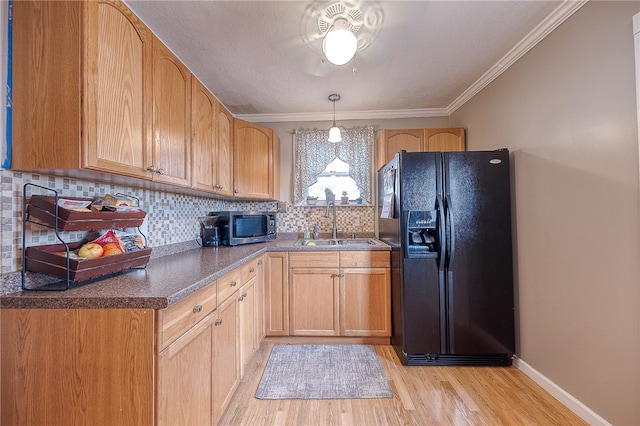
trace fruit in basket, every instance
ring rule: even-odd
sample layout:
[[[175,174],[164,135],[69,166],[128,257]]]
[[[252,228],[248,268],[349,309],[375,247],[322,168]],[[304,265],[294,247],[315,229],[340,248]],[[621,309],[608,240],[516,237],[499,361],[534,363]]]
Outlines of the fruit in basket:
[[[110,243],[107,243],[102,246],[103,250],[103,256],[107,256],[121,254],[123,253],[123,251],[118,243],[112,242],[108,242]]]
[[[78,252],[78,256],[87,259],[91,259],[96,258],[102,256],[104,252],[103,247],[96,243],[86,243],[80,248]]]

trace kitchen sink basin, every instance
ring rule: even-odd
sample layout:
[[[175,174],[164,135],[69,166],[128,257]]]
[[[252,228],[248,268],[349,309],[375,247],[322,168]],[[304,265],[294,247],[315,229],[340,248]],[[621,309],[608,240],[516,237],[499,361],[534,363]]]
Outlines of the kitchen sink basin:
[[[317,246],[333,246],[337,247],[342,246],[369,246],[373,245],[378,246],[384,244],[373,238],[358,238],[356,239],[326,239],[308,240],[302,239],[298,240],[295,244],[297,246],[306,246],[310,247]]]
[[[338,241],[334,240],[319,239],[317,240],[308,240],[300,239],[302,240],[298,240],[295,244],[297,246],[327,246],[336,245]]]
[[[378,241],[374,239],[367,238],[365,239],[345,239],[337,240],[337,244],[340,245],[382,245]]]

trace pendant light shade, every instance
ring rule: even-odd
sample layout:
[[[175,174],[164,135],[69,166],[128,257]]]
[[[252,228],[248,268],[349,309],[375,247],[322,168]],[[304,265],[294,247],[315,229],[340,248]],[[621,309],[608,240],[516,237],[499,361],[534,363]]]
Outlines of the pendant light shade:
[[[337,143],[342,141],[341,132],[339,128],[334,123],[334,127],[330,128],[328,142],[335,143]]]
[[[323,39],[322,49],[325,56],[328,61],[335,65],[343,65],[349,62],[354,56],[357,50],[358,42],[356,37],[349,27],[349,24],[346,19],[340,18],[333,23],[332,27],[328,30]]]
[[[332,127],[330,128],[328,142],[334,143],[338,143],[342,141],[341,131],[337,126],[335,120],[335,102],[340,100],[340,94],[331,94],[328,98],[333,104],[333,112],[334,114]]]

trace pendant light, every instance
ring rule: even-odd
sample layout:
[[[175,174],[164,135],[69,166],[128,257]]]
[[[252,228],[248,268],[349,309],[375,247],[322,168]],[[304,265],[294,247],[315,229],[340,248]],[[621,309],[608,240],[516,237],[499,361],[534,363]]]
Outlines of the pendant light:
[[[339,101],[341,98],[339,94],[332,94],[327,98],[333,103],[333,107],[334,117],[332,126],[329,131],[329,135],[328,142],[334,143],[338,143],[342,141],[341,130],[337,127],[335,119],[335,102]]]
[[[358,41],[355,35],[351,30],[349,22],[343,18],[338,18],[333,23],[331,27],[324,36],[322,46],[323,52],[327,60],[333,64],[339,66],[348,63],[354,56],[357,50],[358,45]]]

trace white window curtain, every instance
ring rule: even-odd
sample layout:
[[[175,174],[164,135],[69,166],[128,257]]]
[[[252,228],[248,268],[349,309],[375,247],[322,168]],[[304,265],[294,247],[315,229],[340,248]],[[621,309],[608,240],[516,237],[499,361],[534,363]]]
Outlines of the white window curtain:
[[[365,201],[371,202],[372,180],[372,164],[374,140],[374,129],[370,126],[349,128],[341,128],[343,142],[335,143],[328,142],[328,130],[308,129],[299,129],[294,131],[294,203],[299,204],[305,199],[307,188],[317,182],[317,175],[322,172],[330,162],[337,158],[349,164],[349,175],[353,178],[361,192],[361,196]]]

